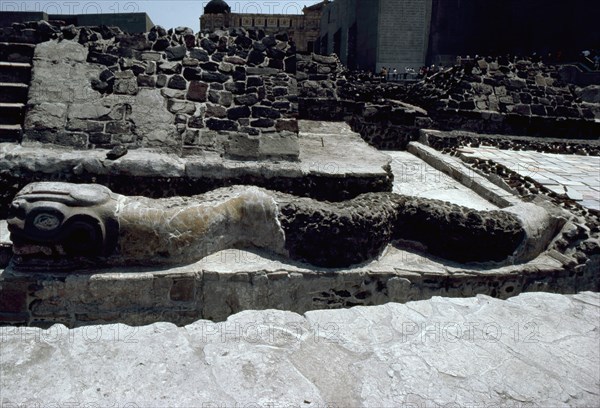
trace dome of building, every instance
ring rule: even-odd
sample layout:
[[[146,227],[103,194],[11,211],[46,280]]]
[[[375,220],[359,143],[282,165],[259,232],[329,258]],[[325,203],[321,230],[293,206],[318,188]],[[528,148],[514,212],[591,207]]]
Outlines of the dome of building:
[[[223,0],[212,0],[205,6],[204,10],[204,14],[215,14],[230,13],[231,9],[229,5]]]

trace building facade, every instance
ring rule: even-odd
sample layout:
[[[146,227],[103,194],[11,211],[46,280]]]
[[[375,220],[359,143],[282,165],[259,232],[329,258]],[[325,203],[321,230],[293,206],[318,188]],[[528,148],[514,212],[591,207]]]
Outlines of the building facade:
[[[583,50],[600,49],[600,32],[597,28],[600,11],[600,2],[585,0],[360,0],[334,0],[325,6],[322,17],[318,51],[323,54],[337,53],[344,64],[353,69],[380,71],[382,67],[396,68],[402,73],[406,67],[416,68],[426,65],[453,64],[457,56],[516,54],[521,55],[559,53],[573,59]]]
[[[339,55],[342,62],[352,69],[379,70],[383,67],[395,67],[399,70],[408,67],[417,68],[423,65],[427,57],[432,4],[432,0],[334,0],[325,7],[321,23],[320,52],[324,54],[335,53]]]
[[[274,34],[282,32],[287,32],[291,39],[295,42],[298,52],[312,52],[318,48],[317,44],[320,34],[321,15],[329,0],[320,1],[321,2],[303,9],[303,14],[296,15],[284,14],[263,14],[241,13],[232,13],[230,8],[224,0],[211,0],[204,9],[204,13],[200,18],[200,30],[211,30],[225,28],[259,28],[269,34]]]

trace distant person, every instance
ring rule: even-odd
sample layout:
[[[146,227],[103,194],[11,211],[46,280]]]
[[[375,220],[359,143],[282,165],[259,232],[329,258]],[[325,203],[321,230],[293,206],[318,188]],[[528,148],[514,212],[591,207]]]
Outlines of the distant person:
[[[398,78],[398,72],[396,68],[395,69],[394,67],[392,76],[394,81],[396,81]]]

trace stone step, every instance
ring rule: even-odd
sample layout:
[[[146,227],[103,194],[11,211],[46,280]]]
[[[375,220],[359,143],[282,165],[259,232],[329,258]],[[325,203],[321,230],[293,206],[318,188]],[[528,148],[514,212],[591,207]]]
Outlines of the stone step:
[[[17,83],[6,83],[0,82],[0,103],[24,103],[27,101],[28,91],[29,88],[27,84]]]
[[[11,62],[30,63],[33,58],[35,48],[35,44],[18,43],[0,42],[0,61]]]
[[[23,121],[25,106],[25,104],[21,103],[0,103],[0,124],[13,125],[21,125]]]
[[[31,69],[32,65],[30,63],[26,63],[8,62],[0,61],[0,82],[7,83],[22,83],[29,84],[31,77]]]
[[[22,125],[12,125],[0,124],[0,142],[20,142],[22,135]]]

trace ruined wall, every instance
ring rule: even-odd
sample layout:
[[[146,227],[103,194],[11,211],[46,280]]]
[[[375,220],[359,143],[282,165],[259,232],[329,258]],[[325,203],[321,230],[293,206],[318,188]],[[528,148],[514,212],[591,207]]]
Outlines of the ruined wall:
[[[488,58],[463,62],[462,65],[437,74],[423,82],[417,84],[405,95],[405,99],[426,109],[439,128],[445,130],[460,129],[483,133],[525,135],[543,137],[597,139],[600,132],[600,128],[595,119],[597,113],[594,106],[583,102],[577,95],[576,88],[560,80],[556,67],[525,59],[513,61],[505,58]]]
[[[271,36],[259,38],[254,31],[236,30],[194,35],[190,29],[170,30],[154,27],[150,32],[131,35],[96,27],[79,29],[72,26],[64,28],[56,40],[39,44],[36,49],[25,126],[24,140],[65,145],[81,149],[110,147],[119,144],[131,148],[152,148],[181,155],[212,151],[230,156],[249,158],[277,157],[295,159],[298,155],[296,111],[295,49],[283,38]]]

